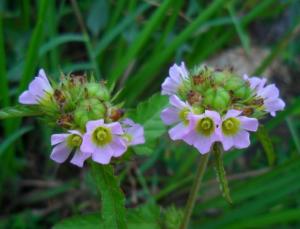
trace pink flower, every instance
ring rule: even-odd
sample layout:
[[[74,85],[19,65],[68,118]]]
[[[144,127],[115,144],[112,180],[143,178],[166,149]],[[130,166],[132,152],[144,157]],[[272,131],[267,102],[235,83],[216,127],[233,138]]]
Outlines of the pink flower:
[[[71,152],[71,151],[75,149],[75,152],[73,157],[70,162],[75,165],[82,167],[84,162],[91,154],[80,151],[80,146],[82,142],[82,135],[79,131],[75,130],[70,130],[69,133],[61,134],[53,134],[51,137],[51,145],[54,146],[50,156],[51,159],[58,163],[62,163],[67,160]]]
[[[226,151],[233,147],[240,149],[243,148],[247,148],[250,144],[250,140],[249,133],[246,131],[257,131],[258,125],[259,124],[257,119],[253,118],[249,118],[245,116],[241,116],[239,115],[243,112],[242,111],[236,110],[228,110],[227,114],[222,118],[222,122],[219,128],[220,134],[220,139],[224,149]]]
[[[174,64],[169,70],[169,75],[165,80],[162,85],[162,95],[171,95],[176,94],[179,88],[183,85],[183,81],[187,79],[188,77],[188,72],[183,61],[181,64],[179,67],[177,64]]]
[[[188,130],[188,114],[191,113],[192,109],[190,105],[180,100],[176,95],[172,95],[169,99],[171,106],[163,110],[161,114],[161,118],[166,125],[170,125],[177,124],[177,125],[169,130],[169,134],[171,139],[173,140],[177,140],[182,139],[182,138]]]
[[[19,102],[23,104],[28,104],[33,105],[38,104],[49,95],[53,93],[53,89],[50,84],[45,73],[43,69],[40,69],[38,75],[29,85],[29,89],[23,92],[19,97]]]
[[[127,119],[123,120],[121,124],[122,124],[124,132],[123,138],[126,140],[128,146],[133,145],[143,144],[145,143],[144,132],[144,128],[140,125],[135,123],[130,119]]]
[[[209,152],[213,143],[219,140],[218,127],[221,121],[221,118],[218,112],[206,110],[204,114],[199,115],[191,114],[188,117],[190,122],[189,125],[188,132],[184,137],[183,135],[183,140],[187,143],[194,146],[201,154],[205,154]]]
[[[80,149],[82,152],[91,154],[94,161],[103,164],[108,164],[112,157],[120,157],[127,150],[127,146],[125,141],[122,136],[124,133],[122,127],[120,123],[116,122],[105,124],[103,119],[99,119],[101,120],[91,121],[87,122],[86,127],[86,132],[83,137],[83,141]]]
[[[272,84],[265,86],[267,80],[264,78],[252,77],[250,78],[246,75],[244,75],[244,79],[249,81],[251,89],[255,90],[257,96],[263,99],[265,111],[269,113],[274,117],[276,115],[276,111],[284,110],[285,104],[283,100],[279,98],[279,91],[275,84]]]

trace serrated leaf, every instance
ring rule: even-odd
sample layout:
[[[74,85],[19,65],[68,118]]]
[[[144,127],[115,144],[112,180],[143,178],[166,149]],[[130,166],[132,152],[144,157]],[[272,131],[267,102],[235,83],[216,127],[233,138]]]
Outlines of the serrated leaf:
[[[216,143],[215,143],[213,147],[214,161],[214,165],[217,176],[217,179],[219,183],[222,194],[225,199],[228,203],[232,204],[232,200],[230,194],[230,190],[228,184],[227,178],[226,177],[226,173],[224,167],[222,155],[223,151],[220,144]]]
[[[92,163],[92,173],[95,180],[98,192],[101,196],[101,201],[102,211],[101,209],[103,227],[108,229],[112,228],[119,229],[123,229],[127,228],[126,220],[125,199],[124,194],[120,188],[117,179],[114,175],[113,168],[111,165],[103,165]]]
[[[35,108],[37,107],[30,107],[18,105],[17,106],[11,107],[7,107],[0,110],[0,120],[3,119],[20,117],[31,116],[35,116],[43,114]]]
[[[61,222],[60,222],[53,227],[53,229],[89,229],[100,228],[98,229],[104,228],[101,222],[100,215],[100,213],[92,213],[94,214],[90,214],[83,216],[76,216],[66,219]]]
[[[151,204],[147,204],[140,207],[133,209],[129,209],[127,216],[128,225],[127,225],[129,229],[160,229],[159,222],[160,214],[160,210],[159,206]],[[95,228],[100,229],[105,228],[100,218],[100,212],[95,212],[97,213],[92,213],[87,215],[79,216],[75,216],[64,220],[55,225],[52,229],[93,229]]]
[[[139,154],[146,154],[152,151],[151,143],[163,134],[167,130],[161,119],[160,114],[162,110],[166,105],[168,101],[167,97],[156,94],[149,99],[145,102],[140,103],[137,108],[133,111],[129,113],[129,117],[144,127],[146,144],[141,146],[135,147],[135,151]]]
[[[257,132],[256,131],[256,135],[258,139],[262,145],[265,153],[267,157],[268,162],[270,166],[273,166],[276,158],[273,145],[270,137],[266,128],[262,125],[261,124]]]

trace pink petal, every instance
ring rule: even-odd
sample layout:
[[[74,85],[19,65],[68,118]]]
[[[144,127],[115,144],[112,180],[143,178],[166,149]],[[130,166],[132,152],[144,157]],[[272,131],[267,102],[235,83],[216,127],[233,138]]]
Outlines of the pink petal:
[[[176,126],[169,130],[169,135],[172,140],[177,140],[182,139],[182,137],[186,134],[188,130],[187,126],[183,125],[185,124],[180,123],[176,125]]]
[[[265,105],[267,113],[268,112],[270,112],[273,117],[277,114],[274,112],[278,111],[283,110],[285,106],[285,104],[283,100],[278,98],[279,99],[267,100],[266,100],[264,105]]]
[[[106,127],[110,128],[111,132],[113,133],[111,134],[115,134],[119,135],[124,134],[121,124],[118,122],[112,122],[114,123],[105,124]]]
[[[250,143],[250,137],[248,132],[244,130],[241,130],[237,135],[233,136],[233,143],[236,148],[240,149],[249,147]]]
[[[83,135],[82,139],[82,143],[80,149],[82,152],[87,153],[94,153],[97,147],[98,146],[95,146],[92,142],[91,138],[91,134],[86,133],[86,134]]]
[[[212,143],[212,139],[210,137],[206,137],[204,136],[198,135],[197,141],[194,142],[194,145],[198,150],[201,154],[205,154],[209,152],[213,142]]]
[[[57,145],[53,148],[53,149],[50,156],[51,159],[58,163],[61,163],[65,161],[68,157],[71,151],[71,149],[67,147],[66,143],[61,143]]]
[[[145,143],[144,132],[144,128],[140,125],[136,124],[132,127],[130,127],[127,131],[128,134],[132,136],[132,141],[131,139],[130,145],[144,144]]]
[[[120,137],[115,137],[111,143],[109,144],[112,150],[113,154],[114,157],[118,157],[125,153],[127,149],[127,147],[125,141]]]
[[[179,72],[180,68],[176,65],[178,64],[175,64],[169,68],[169,75],[171,79],[175,81],[177,85],[181,83],[182,79],[180,76],[180,70]]]
[[[212,119],[213,119],[215,125],[219,125],[221,121],[221,117],[219,113],[215,111],[206,110],[205,112],[205,116],[210,117]]]
[[[194,131],[196,130],[189,130],[183,137],[183,139],[187,144],[192,145],[196,142],[198,138],[198,134]]]
[[[72,134],[73,134],[77,135],[82,136],[82,133],[80,131],[76,130],[69,130],[68,132]]]
[[[43,86],[44,90],[48,91],[52,91],[52,88],[49,82],[44,70],[42,69],[40,69],[38,75],[38,77],[42,79],[43,81]]]
[[[160,116],[163,121],[166,125],[171,125],[179,121],[178,112],[178,110],[173,107],[169,107],[167,108],[166,108],[162,111]]]
[[[179,65],[179,69],[180,75],[183,76],[181,77],[185,79],[188,78],[188,74],[189,74],[184,62],[182,60],[180,67]]]
[[[243,112],[239,110],[230,109],[232,110],[228,110],[224,118],[222,119],[225,120],[231,117],[237,117],[238,116]]]
[[[238,117],[239,121],[240,119],[241,124],[241,128],[249,131],[257,131],[257,130],[259,123],[257,119],[253,118],[249,118],[245,116]]]
[[[94,153],[92,155],[92,159],[96,162],[100,163],[101,164],[108,164],[110,162],[112,155],[113,157],[113,152],[110,146],[109,145],[105,145],[107,146],[100,148],[100,147],[96,149]]]
[[[101,120],[90,121],[86,123],[86,131],[90,133],[91,132],[93,132],[93,130],[100,126],[103,126],[104,122],[104,121],[103,119],[99,119]]]
[[[78,167],[83,167],[84,161],[91,156],[91,153],[85,153],[81,152],[78,148],[78,151],[77,149],[73,157],[70,162],[75,165],[80,166]]]
[[[221,142],[225,151],[226,151],[233,147],[234,143],[233,141],[233,137],[232,136],[228,136],[222,135],[221,138]]]
[[[51,137],[51,144],[52,146],[62,142],[66,140],[65,139],[71,134],[52,134]]]
[[[262,89],[259,94],[260,96],[266,99],[269,98],[277,98],[279,95],[279,91],[277,87],[273,84],[269,85]]]
[[[35,96],[33,95],[28,91],[24,91],[19,97],[19,103],[24,104],[38,104],[38,102]]]
[[[35,78],[29,85],[29,92],[33,95],[38,99],[42,99],[44,96],[46,91],[44,87],[44,80],[41,78],[35,77]]]
[[[173,80],[169,77],[167,77],[162,84],[162,93],[160,94],[165,95],[171,95],[176,93],[177,92],[178,84]]]
[[[175,107],[179,109],[180,110],[181,110],[188,107],[190,108],[191,107],[179,99],[176,95],[172,95],[169,100],[170,104]]]

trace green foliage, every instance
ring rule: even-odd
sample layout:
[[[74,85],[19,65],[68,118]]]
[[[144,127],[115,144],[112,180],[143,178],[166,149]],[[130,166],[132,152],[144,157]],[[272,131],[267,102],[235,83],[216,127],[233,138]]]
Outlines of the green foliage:
[[[214,144],[213,148],[214,164],[215,169],[217,177],[218,182],[223,196],[228,203],[231,204],[232,204],[232,200],[230,195],[230,191],[228,183],[226,176],[226,174],[223,163],[223,151],[220,144]]]
[[[53,228],[102,228],[104,221],[100,213],[85,215],[96,201],[92,195],[94,190],[80,181],[79,170],[65,163],[58,168],[48,158],[50,151],[50,131],[38,123],[33,127],[30,119],[26,119],[26,126],[20,126],[20,117],[40,115],[34,108],[17,107],[3,108],[15,104],[18,96],[26,88],[38,69],[43,67],[51,78],[56,79],[63,73],[94,71],[96,76],[109,82],[115,91],[122,90],[117,99],[133,106],[129,118],[145,126],[146,144],[133,149],[138,153],[148,157],[133,157],[116,168],[121,177],[121,186],[126,192],[126,203],[130,208],[125,216],[123,206],[114,205],[114,197],[110,193],[116,193],[116,197],[124,204],[125,200],[110,167],[106,173],[97,173],[100,184],[108,187],[104,191],[109,207],[111,224],[108,228],[115,228],[116,224],[130,228],[177,228],[181,220],[181,211],[192,183],[195,161],[199,155],[197,151],[180,142],[170,142],[159,116],[161,111],[167,103],[167,98],[151,94],[159,92],[161,83],[168,74],[170,64],[184,60],[191,67],[234,47],[242,46],[249,54],[256,43],[259,47],[270,47],[270,52],[255,71],[259,76],[275,59],[282,59],[289,70],[290,77],[278,72],[278,78],[273,78],[283,90],[283,96],[289,99],[287,108],[269,120],[265,120],[265,129],[253,136],[251,150],[236,150],[223,154],[223,164],[218,164],[220,175],[224,166],[230,177],[231,195],[235,203],[229,206],[218,193],[214,172],[210,164],[198,197],[199,201],[194,211],[191,228],[299,228],[299,162],[298,152],[300,148],[299,133],[300,98],[295,92],[299,91],[297,78],[292,77],[299,75],[298,55],[300,48],[296,35],[299,30],[299,15],[300,3],[296,0],[277,1],[267,0],[228,1],[224,0],[207,1],[203,0],[153,1],[120,0],[116,1],[100,0],[76,1],[86,31],[82,30],[72,5],[67,1],[35,1],[24,0],[19,4],[8,0],[0,2],[0,128],[0,185],[4,187],[0,190],[1,209],[0,228],[48,228],[67,215],[79,215],[58,224]],[[56,206],[66,199],[64,195],[75,199],[71,202],[60,208]],[[270,166],[266,166],[265,158],[257,141],[261,141]],[[160,206],[152,204],[141,206],[145,202],[154,202],[158,200]],[[261,39],[259,29],[269,34]],[[28,180],[40,185],[28,185]],[[289,81],[293,82],[293,88],[289,88]],[[77,192],[83,195],[76,199]],[[86,175],[84,168],[80,174]]]
[[[159,207],[155,205],[148,204],[134,209],[130,209],[126,217],[128,224],[127,222],[128,229],[157,229],[161,228],[159,224],[160,222],[160,211]],[[110,227],[105,227],[99,216],[101,216],[99,212],[81,216],[75,216],[65,220],[55,225],[52,229],[85,229],[100,228],[98,229],[107,228],[112,228]]]
[[[276,156],[272,142],[271,138],[270,137],[266,128],[262,125],[261,124],[257,132],[256,131],[256,135],[258,139],[261,143],[263,147],[265,153],[267,157],[268,162],[270,166],[273,166],[275,162]]]
[[[154,95],[148,100],[139,104],[136,109],[127,115],[136,122],[140,124],[144,127],[146,144],[140,146],[134,147],[135,151],[139,154],[150,154],[155,146],[153,142],[163,134],[167,130],[163,123],[160,117],[160,114],[163,108],[167,105],[167,101],[168,101],[167,97],[158,94]]]
[[[41,115],[41,111],[37,110],[35,106],[30,107],[21,105],[17,105],[13,107],[6,107],[0,110],[0,120],[4,119],[13,118],[30,116],[34,116]]]
[[[92,167],[92,173],[95,180],[96,185],[98,193],[101,197],[101,207],[102,205],[101,215],[99,213],[99,218],[101,217],[102,225],[103,223],[103,228],[110,228],[123,229],[127,228],[125,206],[125,199],[124,194],[120,188],[117,179],[114,175],[114,171],[112,165],[100,165],[95,163],[91,163]]]

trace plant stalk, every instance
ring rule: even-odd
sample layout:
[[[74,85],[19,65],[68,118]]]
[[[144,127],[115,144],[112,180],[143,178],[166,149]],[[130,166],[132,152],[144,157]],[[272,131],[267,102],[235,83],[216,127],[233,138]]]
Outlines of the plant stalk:
[[[180,226],[180,229],[185,229],[187,228],[194,208],[195,202],[196,202],[199,190],[207,165],[210,153],[206,153],[208,154],[201,155],[200,161],[198,166],[193,185],[192,186],[188,199],[184,213],[184,216],[182,222]]]

